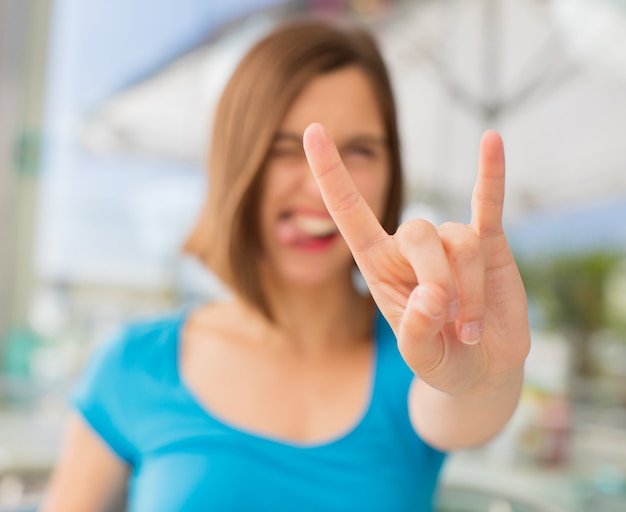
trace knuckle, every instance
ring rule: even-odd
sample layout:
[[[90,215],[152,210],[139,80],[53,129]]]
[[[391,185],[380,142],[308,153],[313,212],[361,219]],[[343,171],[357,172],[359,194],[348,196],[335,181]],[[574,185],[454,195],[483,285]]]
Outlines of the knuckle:
[[[449,234],[455,232],[461,225],[456,222],[448,221],[443,223],[437,228],[439,233],[443,235],[444,234]]]
[[[360,193],[355,192],[351,192],[338,198],[334,201],[332,205],[332,209],[336,211],[344,211],[349,210],[355,206],[361,199]]]
[[[485,190],[477,192],[476,197],[477,201],[482,205],[486,207],[500,207],[503,205],[504,201],[503,195],[497,191],[496,192],[486,191]]]
[[[318,180],[323,180],[332,175],[337,171],[341,170],[342,165],[342,161],[340,159],[336,159],[327,164],[324,168],[318,169],[316,173]]]
[[[455,258],[474,258],[480,254],[481,248],[481,242],[479,236],[470,228],[464,225],[460,225],[454,229],[452,233],[447,233],[441,237],[445,248],[448,254]]]
[[[436,234],[436,229],[433,224],[423,219],[412,219],[401,224],[398,229],[397,232],[398,239],[402,242],[418,243],[431,237]]]

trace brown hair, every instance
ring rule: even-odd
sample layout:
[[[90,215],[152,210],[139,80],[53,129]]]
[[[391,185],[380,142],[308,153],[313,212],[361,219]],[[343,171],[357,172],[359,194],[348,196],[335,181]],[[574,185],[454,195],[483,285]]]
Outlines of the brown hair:
[[[339,27],[330,23],[316,20],[300,20],[283,24],[257,43],[241,61],[224,90],[215,114],[209,162],[209,189],[204,207],[194,228],[184,246],[185,251],[198,257],[234,292],[271,319],[271,315],[259,278],[259,257],[262,251],[258,210],[262,169],[275,136],[293,101],[314,77],[348,66],[357,66],[367,74],[378,100],[389,145],[391,177],[386,207],[381,223],[390,234],[397,229],[402,201],[402,177],[395,105],[393,94],[385,64],[371,35],[363,29]]]

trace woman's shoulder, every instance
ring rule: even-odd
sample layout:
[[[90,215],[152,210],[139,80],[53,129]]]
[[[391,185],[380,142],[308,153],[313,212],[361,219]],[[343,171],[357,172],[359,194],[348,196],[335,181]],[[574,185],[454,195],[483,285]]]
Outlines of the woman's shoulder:
[[[119,332],[120,343],[128,345],[132,348],[136,345],[139,347],[147,343],[154,344],[165,343],[177,335],[185,321],[190,315],[189,310],[182,310],[156,316],[134,319],[123,326]]]
[[[188,313],[181,311],[158,316],[134,319],[121,325],[114,334],[101,343],[97,348],[99,352],[118,357],[125,361],[138,357],[142,359],[146,352],[159,351],[170,345],[175,344],[180,329]]]
[[[114,334],[98,344],[91,353],[70,393],[70,403],[118,455],[128,462],[134,458],[136,440],[133,436],[133,421],[146,410],[144,405],[155,402],[154,394],[163,396],[162,387],[175,382],[175,363],[174,359],[178,327],[184,318],[184,313],[176,313],[156,317],[139,319],[122,324]]]
[[[259,326],[258,315],[246,310],[245,306],[234,301],[208,303],[190,312],[185,319],[181,337],[185,339],[192,344],[194,340],[201,340],[203,344],[214,342],[225,342],[233,344],[255,336],[258,332]]]
[[[137,318],[119,325],[113,333],[103,338],[93,347],[81,372],[81,380],[83,384],[88,383],[90,387],[103,380],[118,379],[125,382],[133,373],[129,370],[136,370],[142,372],[150,372],[163,366],[163,361],[170,359],[176,354],[180,328],[186,315],[185,311],[180,311],[152,317]]]

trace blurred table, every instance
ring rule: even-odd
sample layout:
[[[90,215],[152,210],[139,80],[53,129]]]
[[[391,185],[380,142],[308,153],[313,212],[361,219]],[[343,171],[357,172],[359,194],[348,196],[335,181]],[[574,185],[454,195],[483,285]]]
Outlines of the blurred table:
[[[444,498],[446,488],[450,488],[452,493],[462,497],[464,490],[474,491],[476,502],[489,503],[481,497],[490,496],[493,509],[488,506],[481,508],[457,508],[448,510],[456,512],[477,512],[481,510],[485,512],[580,512],[626,512],[626,485],[623,471],[619,467],[601,464],[554,467],[543,467],[528,463],[491,461],[481,451],[468,451],[451,455],[444,469],[442,477]],[[504,505],[506,498],[521,503],[518,507]],[[467,503],[471,502],[470,492],[467,496]]]

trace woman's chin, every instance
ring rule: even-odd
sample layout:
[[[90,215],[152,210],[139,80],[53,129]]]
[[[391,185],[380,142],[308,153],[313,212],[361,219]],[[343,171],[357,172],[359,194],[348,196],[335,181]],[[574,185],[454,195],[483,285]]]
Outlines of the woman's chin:
[[[351,265],[347,265],[339,267],[334,267],[319,265],[305,265],[301,263],[294,262],[293,264],[286,264],[282,265],[276,275],[277,281],[288,287],[305,291],[309,291],[325,289],[329,287],[333,288],[344,282],[348,287],[351,282]]]

